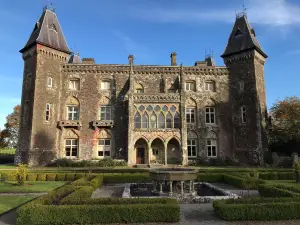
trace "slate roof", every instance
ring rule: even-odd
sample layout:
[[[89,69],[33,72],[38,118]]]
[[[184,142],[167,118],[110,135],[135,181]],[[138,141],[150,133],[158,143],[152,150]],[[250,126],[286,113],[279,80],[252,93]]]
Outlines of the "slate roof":
[[[243,52],[249,50],[255,49],[266,58],[268,57],[261,48],[254,31],[251,27],[249,23],[246,15],[242,15],[237,17],[231,34],[229,38],[228,43],[224,52],[221,56],[223,58],[234,54]]]
[[[48,9],[45,9],[38,22],[36,23],[34,28],[31,34],[29,39],[23,49],[20,50],[21,53],[38,43],[47,46],[64,52],[69,53],[71,52],[67,44],[65,39],[60,25],[56,15],[55,12],[52,11]]]

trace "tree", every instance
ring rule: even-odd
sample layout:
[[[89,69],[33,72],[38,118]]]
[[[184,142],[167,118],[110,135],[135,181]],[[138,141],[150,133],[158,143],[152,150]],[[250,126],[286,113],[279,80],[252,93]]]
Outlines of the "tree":
[[[283,152],[289,154],[293,152],[300,152],[299,148],[300,146],[300,98],[296,97],[288,97],[281,101],[279,100],[274,104],[270,110],[272,117],[272,128],[269,134],[269,141],[272,151],[276,151]]]
[[[5,128],[1,131],[0,136],[0,145],[11,148],[15,148],[17,145],[18,140],[18,136],[20,120],[20,109],[21,109],[20,105],[18,105],[14,107],[13,112],[6,117],[6,121]]]

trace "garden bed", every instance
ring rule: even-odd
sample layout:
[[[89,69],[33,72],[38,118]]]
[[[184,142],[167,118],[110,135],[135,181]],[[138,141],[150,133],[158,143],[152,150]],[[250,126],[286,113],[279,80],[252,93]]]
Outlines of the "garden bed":
[[[35,196],[0,196],[0,214],[2,214],[27,202],[37,197]]]
[[[37,181],[33,182],[27,181],[24,185],[20,186],[15,182],[0,182],[0,193],[28,193],[32,192],[33,193],[44,192],[48,192],[61,186],[65,184],[67,182],[61,181]]]

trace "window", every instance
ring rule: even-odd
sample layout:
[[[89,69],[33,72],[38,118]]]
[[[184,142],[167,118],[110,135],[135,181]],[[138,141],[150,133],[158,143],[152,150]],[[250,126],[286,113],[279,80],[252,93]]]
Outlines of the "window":
[[[65,148],[66,156],[69,157],[77,157],[78,155],[78,140],[76,139],[68,139],[66,140],[65,141]]]
[[[173,128],[173,118],[170,112],[169,112],[166,117],[166,128]]]
[[[69,89],[72,90],[79,90],[79,80],[77,79],[73,79],[75,80],[70,80],[69,83]]]
[[[100,158],[104,158],[112,156],[111,155],[111,140],[109,139],[99,139],[98,142],[98,155]]]
[[[155,148],[153,148],[152,151],[152,155],[157,156],[159,155],[159,149]]]
[[[240,81],[239,84],[239,91],[242,92],[244,91],[244,81]]]
[[[110,81],[102,81],[101,84],[101,89],[104,90],[110,90],[111,89],[111,85]]]
[[[158,128],[165,128],[165,117],[163,113],[161,112],[158,117]]]
[[[206,124],[215,124],[215,108],[213,107],[207,107],[206,106],[205,111]]]
[[[189,81],[191,82],[186,82],[185,85],[185,90],[188,91],[195,91],[196,90],[196,86],[194,81]]]
[[[144,89],[142,85],[140,84],[136,84],[135,91],[135,93],[144,93]]]
[[[134,120],[135,124],[135,128],[137,129],[141,128],[141,117],[139,113],[137,112],[135,115]]]
[[[67,106],[67,120],[78,120],[79,118],[79,107],[77,106]]]
[[[51,104],[47,103],[46,106],[46,114],[45,119],[46,121],[50,121],[51,111]]]
[[[150,128],[157,128],[157,117],[155,113],[153,112],[150,117]]]
[[[243,106],[241,108],[241,115],[242,123],[247,123],[247,119],[246,108],[247,107]]]
[[[147,113],[145,111],[142,117],[142,128],[148,128],[149,126],[148,127],[149,122],[148,124],[149,120],[149,117]]]
[[[100,109],[100,120],[111,120],[111,106],[109,105],[104,105],[106,106],[101,106]]]
[[[191,158],[195,158],[197,155],[197,150],[196,139],[188,139],[187,141],[188,153],[188,157]]]
[[[215,90],[215,82],[213,81],[206,81],[205,84],[205,91],[210,91],[214,92]]]
[[[52,85],[52,79],[53,78],[49,77],[47,79],[47,87],[50,87],[51,89]]]
[[[210,157],[215,157],[217,156],[216,141],[217,140],[207,140],[206,145],[207,143],[207,156]]]
[[[189,123],[195,123],[195,108],[186,108],[186,122]]]
[[[177,111],[174,116],[174,128],[179,128],[180,126],[180,119],[179,114]]]

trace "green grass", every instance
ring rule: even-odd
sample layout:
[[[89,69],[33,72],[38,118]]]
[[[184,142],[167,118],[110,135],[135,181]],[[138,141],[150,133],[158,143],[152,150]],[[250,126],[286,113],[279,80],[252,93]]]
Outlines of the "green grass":
[[[300,187],[300,184],[297,184],[295,180],[268,180],[265,182],[273,184],[283,184],[287,185]]]
[[[0,164],[0,170],[3,169],[9,169],[13,170],[17,168],[16,167],[14,164]]]
[[[1,214],[7,211],[25,203],[37,197],[33,196],[0,196],[0,214]]]
[[[40,192],[48,192],[65,184],[67,182],[63,181],[37,181],[33,182],[27,181],[24,186],[20,186],[16,185],[16,182],[1,182],[0,185],[0,193],[21,193]]]
[[[11,148],[0,148],[0,154],[15,154],[16,150],[17,149]]]

